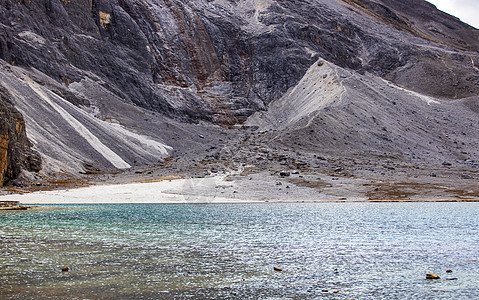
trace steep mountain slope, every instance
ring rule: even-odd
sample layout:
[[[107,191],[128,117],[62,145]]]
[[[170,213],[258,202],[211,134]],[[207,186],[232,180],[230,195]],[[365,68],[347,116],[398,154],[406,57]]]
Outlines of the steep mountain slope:
[[[436,29],[444,35],[424,40],[416,37],[433,37],[422,27],[427,26],[428,18],[419,25],[411,25],[406,17],[397,14],[383,5],[398,6],[394,0],[381,5],[373,1],[362,1],[368,5],[341,5],[343,1],[192,1],[132,1],[40,1],[30,2],[4,1],[2,12],[3,34],[2,59],[14,64],[34,67],[55,79],[69,84],[91,76],[91,72],[105,81],[104,86],[127,101],[175,118],[192,120],[203,119],[229,123],[239,121],[233,117],[248,116],[256,109],[278,98],[301,78],[305,71],[319,56],[340,66],[360,71],[369,71],[381,76],[398,77],[405,73],[417,73],[415,65],[420,64],[422,69],[449,69],[456,72],[448,75],[449,71],[418,77],[418,81],[434,81],[446,75],[441,88],[420,88],[425,84],[416,84],[415,89],[438,96],[451,97],[466,97],[478,91],[476,83],[461,79],[471,75],[471,60],[477,60],[476,54],[468,54],[428,42],[434,40],[453,47],[459,45],[463,48],[478,51],[477,31],[450,18],[447,24],[461,28],[457,31]],[[372,13],[386,23],[376,23],[364,11]],[[424,6],[424,1],[410,1],[413,8]],[[452,33],[454,42],[448,42]],[[409,13],[415,9],[408,8],[405,12]]]
[[[477,153],[477,135],[469,126],[477,117],[477,96],[479,92],[479,32],[421,0],[398,1],[394,0],[216,0],[210,1],[142,0],[17,1],[0,0],[0,57],[3,61],[0,76],[0,84],[12,94],[12,101],[25,117],[28,135],[44,160],[45,171],[78,173],[92,169],[127,168],[135,164],[156,163],[170,153],[201,152],[222,141],[215,138],[222,130],[214,125],[229,126],[242,123],[256,113],[247,124],[255,124],[270,135],[268,142],[294,146],[299,136],[309,141],[299,149],[306,152],[353,153],[395,153],[404,158],[465,161],[473,159]]]
[[[65,100],[62,96],[42,87],[38,82],[33,81],[30,77],[35,77],[39,81],[41,75],[24,73],[20,68],[4,66],[4,71],[0,75],[3,87],[15,93],[16,107],[26,116],[29,127],[29,137],[44,156],[44,163],[49,163],[58,167],[77,169],[81,170],[83,161],[96,162],[100,165],[121,169],[130,168],[131,161],[145,162],[157,160],[166,156],[171,148],[159,142],[129,131],[120,125],[102,120],[98,118]],[[50,84],[54,88],[58,83],[46,81],[42,84]],[[72,153],[71,149],[78,149]]]
[[[479,156],[479,132],[475,129],[478,116],[477,111],[469,105],[479,102],[479,97],[472,97],[461,100],[445,100],[423,95],[400,87],[379,77],[369,74],[361,75],[336,66],[320,59],[307,72],[300,82],[280,99],[272,102],[266,112],[259,112],[249,119],[247,125],[258,126],[264,131],[270,133],[271,139],[302,151],[347,157],[386,156],[399,158],[403,161],[416,161],[425,160],[439,165],[445,161],[463,165],[471,162]]]

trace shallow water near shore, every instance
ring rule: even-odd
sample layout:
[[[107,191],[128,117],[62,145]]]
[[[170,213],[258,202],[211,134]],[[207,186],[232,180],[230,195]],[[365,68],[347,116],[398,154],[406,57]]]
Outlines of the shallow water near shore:
[[[102,299],[175,298],[325,299],[431,298],[466,299],[479,298],[479,203],[270,203],[266,204],[146,204],[64,205],[59,210],[0,212],[0,298],[61,298]],[[426,280],[424,275],[429,272],[437,273],[441,280]],[[64,265],[69,265],[70,272],[61,272]],[[450,268],[454,273],[445,273]],[[274,267],[283,269],[275,272]]]

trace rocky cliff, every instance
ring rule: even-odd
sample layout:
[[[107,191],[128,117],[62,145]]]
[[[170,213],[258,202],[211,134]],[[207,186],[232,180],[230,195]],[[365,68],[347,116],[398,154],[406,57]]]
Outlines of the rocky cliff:
[[[2,64],[1,84],[14,95],[14,102],[25,115],[37,148],[51,166],[56,165],[58,170],[79,169],[85,163],[117,168],[156,161],[166,155],[170,144],[176,149],[189,145],[202,145],[191,132],[215,130],[202,128],[205,123],[227,126],[244,123],[253,113],[270,110],[271,114],[265,118],[281,118],[278,108],[295,111],[297,101],[310,101],[312,106],[287,120],[276,119],[292,126],[282,126],[286,136],[298,130],[296,121],[301,119],[311,126],[316,115],[324,113],[324,104],[336,103],[328,91],[346,89],[351,101],[364,98],[381,111],[386,100],[404,105],[404,112],[388,107],[393,113],[371,123],[360,117],[354,125],[347,123],[356,118],[342,108],[343,125],[337,126],[330,122],[312,130],[327,127],[316,139],[314,150],[347,144],[349,150],[407,149],[408,139],[395,139],[403,133],[395,129],[387,133],[380,129],[392,116],[397,122],[414,119],[406,118],[416,107],[408,104],[412,94],[448,102],[456,100],[479,96],[479,31],[440,11],[423,0],[398,1],[394,0],[221,0],[187,1],[165,0],[89,0],[67,1],[53,0],[31,1],[0,0],[0,58],[6,62]],[[312,77],[321,87],[307,84],[309,74],[320,72],[312,68],[319,62],[325,66],[333,66],[337,87],[326,86],[333,73]],[[378,139],[377,143],[370,144],[348,139],[344,127],[366,131],[374,125],[379,132],[365,134],[363,139]],[[430,139],[435,140],[434,151],[442,147],[424,121],[412,140]],[[385,80],[399,91],[395,101],[388,95],[374,93],[379,80]],[[137,134],[134,142],[122,143],[125,139],[111,134],[111,124],[116,124],[126,130],[119,136]],[[144,137],[158,149],[149,154],[139,150],[145,148]],[[49,103],[39,118],[39,112],[32,102]],[[262,119],[255,115],[250,123],[270,128]],[[64,126],[57,126],[60,116],[65,122],[66,111],[71,122]],[[384,136],[396,142],[385,147],[380,142]],[[335,143],[332,137],[324,138],[328,129],[341,142]],[[305,93],[291,92],[300,82]],[[78,122],[90,132],[86,137],[79,129]],[[443,126],[458,128],[463,124],[448,124]],[[188,127],[187,123],[200,124],[200,127]],[[90,117],[102,122],[100,127]],[[54,146],[44,140],[55,140]],[[371,81],[366,86],[361,81]],[[352,79],[345,85],[345,78]]]
[[[25,124],[22,115],[18,112],[10,101],[11,95],[4,89],[0,87],[0,186],[10,181],[18,178],[22,171],[38,172],[41,168],[41,159],[39,154],[31,149],[31,144],[27,138],[25,130]]]

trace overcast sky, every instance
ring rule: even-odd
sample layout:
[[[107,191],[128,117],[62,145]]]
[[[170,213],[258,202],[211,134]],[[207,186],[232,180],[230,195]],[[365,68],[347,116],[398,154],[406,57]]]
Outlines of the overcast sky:
[[[474,27],[479,29],[479,0],[426,0],[429,2],[434,4],[439,9],[443,11],[455,16],[459,18],[464,22],[469,24]]]

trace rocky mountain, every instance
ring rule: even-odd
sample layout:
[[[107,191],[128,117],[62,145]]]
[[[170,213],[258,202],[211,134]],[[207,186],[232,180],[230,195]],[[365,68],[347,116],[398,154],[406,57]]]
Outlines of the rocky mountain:
[[[189,1],[167,0],[50,0],[34,1],[0,0],[0,81],[6,105],[12,103],[25,119],[27,134],[35,150],[41,154],[44,172],[55,175],[97,172],[108,168],[125,169],[135,165],[154,164],[171,155],[191,157],[210,151],[211,147],[223,147],[236,131],[231,129],[236,123],[258,127],[265,145],[286,147],[295,152],[333,155],[338,157],[387,155],[405,161],[429,161],[436,164],[448,161],[463,165],[473,164],[478,154],[479,133],[474,129],[477,122],[479,86],[479,31],[442,12],[424,0],[207,0]],[[2,132],[14,127],[15,108],[4,109],[8,117],[2,118]],[[13,161],[29,161],[35,151],[12,154]],[[38,170],[38,161],[35,157],[35,163],[21,164],[27,170]],[[20,144],[28,149],[29,143],[22,137]]]

